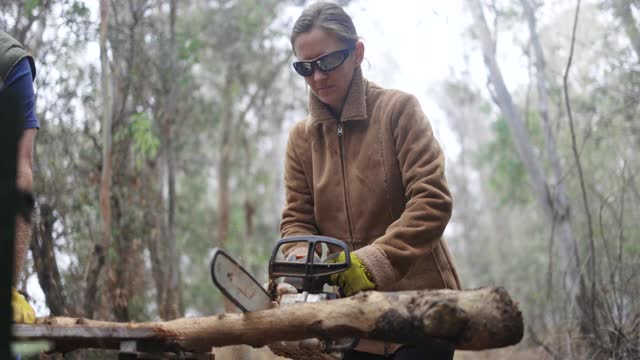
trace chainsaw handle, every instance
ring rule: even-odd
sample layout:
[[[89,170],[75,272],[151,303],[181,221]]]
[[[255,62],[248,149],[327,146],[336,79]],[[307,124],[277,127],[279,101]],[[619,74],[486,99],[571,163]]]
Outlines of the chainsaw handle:
[[[269,261],[269,278],[272,280],[281,277],[289,277],[302,278],[303,282],[311,284],[326,278],[330,275],[342,272],[348,269],[351,264],[349,249],[345,242],[334,238],[324,236],[312,235],[304,235],[300,236],[293,236],[280,239],[275,246]],[[294,243],[307,243],[307,255],[305,263],[284,262],[277,261],[278,254],[282,246]],[[314,252],[317,244],[322,244],[322,243],[336,247],[345,253],[345,263],[314,263],[315,256]]]

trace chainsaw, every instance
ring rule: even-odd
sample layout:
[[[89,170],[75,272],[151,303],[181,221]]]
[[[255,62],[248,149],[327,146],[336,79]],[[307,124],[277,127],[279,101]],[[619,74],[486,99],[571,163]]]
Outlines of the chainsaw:
[[[330,276],[347,270],[351,265],[348,246],[341,240],[323,236],[296,236],[280,239],[275,246],[269,260],[269,278],[266,289],[246,270],[224,251],[218,248],[214,249],[211,265],[211,275],[213,282],[223,295],[244,312],[250,312],[268,309],[274,306],[285,306],[297,303],[324,301],[341,297],[341,291],[328,286]],[[343,352],[354,348],[358,342],[358,338],[337,340],[325,339],[310,339],[299,341],[280,342],[269,346],[277,355],[298,359],[341,359]],[[289,293],[279,294],[278,284],[283,283],[289,284],[289,288],[296,289]],[[341,252],[345,253],[345,262],[337,262],[336,259]]]

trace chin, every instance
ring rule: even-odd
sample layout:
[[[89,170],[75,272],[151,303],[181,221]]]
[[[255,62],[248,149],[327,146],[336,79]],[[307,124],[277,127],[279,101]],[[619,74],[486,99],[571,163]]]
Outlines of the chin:
[[[336,102],[333,96],[318,96],[319,100],[323,103],[330,106],[334,106]]]

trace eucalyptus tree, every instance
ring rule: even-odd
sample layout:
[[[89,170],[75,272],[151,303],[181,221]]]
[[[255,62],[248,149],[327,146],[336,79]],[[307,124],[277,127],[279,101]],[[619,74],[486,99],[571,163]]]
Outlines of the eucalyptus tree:
[[[560,257],[560,263],[565,289],[574,303],[584,295],[584,282],[579,264],[579,254],[578,245],[570,219],[569,214],[568,196],[563,187],[557,188],[558,183],[551,183],[547,180],[542,162],[536,155],[529,131],[525,124],[521,113],[514,102],[511,94],[506,86],[496,58],[495,44],[486,21],[482,7],[481,2],[477,0],[467,0],[474,19],[474,28],[482,45],[482,51],[485,63],[489,72],[489,80],[492,87],[494,99],[500,108],[509,126],[517,151],[531,182],[536,199],[554,234],[559,241]],[[548,150],[552,151],[554,145],[550,137]],[[562,174],[557,172],[554,177],[561,180]],[[554,152],[552,158],[558,155]]]
[[[631,356],[634,342],[628,331],[639,306],[630,294],[637,293],[637,286],[620,287],[638,274],[631,265],[639,255],[627,242],[627,234],[636,232],[638,227],[631,225],[639,214],[625,205],[635,196],[638,183],[629,166],[636,162],[628,155],[637,149],[637,127],[633,125],[638,113],[637,94],[637,72],[634,59],[620,37],[626,34],[624,27],[602,21],[602,7],[587,5],[579,10],[580,20],[572,39],[571,27],[574,23],[575,8],[523,1],[518,9],[511,9],[511,22],[514,14],[522,14],[513,27],[528,28],[528,39],[519,38],[524,54],[529,61],[531,84],[537,89],[534,99],[538,102],[533,111],[529,110],[530,90],[520,88],[510,92],[505,85],[495,51],[498,32],[490,33],[480,2],[469,1],[474,20],[474,33],[481,44],[485,63],[489,72],[489,90],[510,128],[510,137],[520,149],[516,153],[532,184],[533,191],[556,241],[561,241],[560,259],[563,272],[571,274],[562,287],[548,287],[556,294],[562,294],[567,287],[575,286],[580,321],[576,324],[588,338],[568,338],[569,341],[589,341],[591,356],[605,353],[609,356]],[[535,313],[555,320],[545,324],[552,327],[566,323],[553,315],[566,308],[560,296],[555,296],[545,303],[534,305],[549,311]],[[537,9],[540,5],[559,10],[539,21]],[[554,254],[549,247],[547,274],[551,275]],[[605,335],[602,329],[615,329],[616,336]],[[554,357],[566,351],[552,347]],[[541,129],[542,141],[536,139],[537,126]],[[576,54],[570,67],[574,45]],[[524,119],[541,120],[533,123]],[[496,19],[503,15],[496,12]],[[614,243],[619,251],[613,251]]]

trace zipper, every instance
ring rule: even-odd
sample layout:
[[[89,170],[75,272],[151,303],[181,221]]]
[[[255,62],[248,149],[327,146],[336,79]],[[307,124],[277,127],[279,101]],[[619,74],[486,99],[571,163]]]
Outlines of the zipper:
[[[344,198],[348,229],[349,229],[350,240],[354,241],[353,240],[353,234],[352,230],[349,210],[347,198],[347,183],[345,174],[346,174],[345,166],[343,144],[343,140],[342,142],[344,131],[342,122],[338,119],[337,126],[337,131],[339,143],[340,155],[341,166],[343,185]]]

